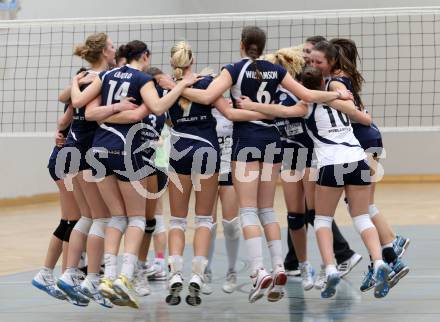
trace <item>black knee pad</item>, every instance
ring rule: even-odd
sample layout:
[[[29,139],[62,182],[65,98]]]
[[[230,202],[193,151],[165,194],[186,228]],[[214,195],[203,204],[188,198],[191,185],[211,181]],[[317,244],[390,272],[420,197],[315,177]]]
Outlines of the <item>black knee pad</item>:
[[[146,234],[152,234],[154,232],[156,225],[156,219],[154,218],[152,219],[150,219],[146,220],[145,231]]]
[[[69,221],[67,227],[63,240],[65,242],[69,242],[71,233],[74,227],[78,221]]]
[[[304,227],[305,223],[305,214],[301,214],[297,213],[289,212],[287,218],[288,224],[288,228],[292,230],[298,230]]]
[[[307,218],[307,222],[313,226],[314,226],[315,216],[315,209],[309,209],[311,210],[307,210],[306,216]]]
[[[58,226],[53,233],[54,236],[58,238],[58,239],[63,241],[64,239],[65,234],[68,226],[68,221],[66,220],[61,219],[59,224]]]

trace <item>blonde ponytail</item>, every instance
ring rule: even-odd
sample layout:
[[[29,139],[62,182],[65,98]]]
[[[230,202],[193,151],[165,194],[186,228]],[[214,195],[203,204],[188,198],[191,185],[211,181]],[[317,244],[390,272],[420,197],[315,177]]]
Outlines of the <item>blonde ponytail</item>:
[[[176,80],[182,79],[184,71],[187,68],[191,65],[193,61],[193,57],[192,50],[188,43],[184,41],[180,41],[173,46],[171,50],[171,57],[170,62],[173,69],[173,75]],[[187,98],[181,97],[178,102],[182,109],[186,110],[190,107],[191,103]]]

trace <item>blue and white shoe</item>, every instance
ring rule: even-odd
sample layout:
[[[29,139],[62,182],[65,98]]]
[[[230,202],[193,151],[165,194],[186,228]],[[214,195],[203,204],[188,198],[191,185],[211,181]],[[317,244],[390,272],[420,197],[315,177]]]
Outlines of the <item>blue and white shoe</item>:
[[[365,275],[363,279],[361,284],[360,289],[362,292],[366,292],[374,287],[374,279],[373,277],[374,273],[373,264],[372,264],[368,266],[368,271]]]
[[[396,239],[393,242],[393,248],[398,258],[401,258],[404,254],[406,251],[410,243],[410,239],[399,235],[396,235]]]
[[[81,283],[80,288],[81,293],[90,299],[94,301],[100,305],[107,308],[113,308],[113,305],[111,301],[100,294],[98,286],[99,286],[99,280],[95,282],[86,277],[86,279]]]
[[[388,293],[390,288],[388,278],[389,275],[391,270],[387,264],[383,263],[374,272],[373,281],[374,279],[374,296],[377,298],[381,298],[385,297]]]
[[[409,268],[402,260],[398,259],[393,263],[391,264],[390,265],[391,270],[388,276],[389,280],[389,287],[391,288],[395,286],[401,279],[409,273]]]
[[[337,286],[340,282],[341,278],[339,274],[340,273],[334,273],[327,276],[324,287],[321,292],[321,297],[324,298],[329,298],[333,297],[336,293],[336,288]]]
[[[66,300],[67,297],[66,294],[61,291],[57,286],[54,279],[52,271],[47,269],[43,268],[36,274],[32,281],[32,285],[41,290],[45,292],[49,295],[57,299],[62,300]]]
[[[86,296],[81,293],[80,289],[81,279],[81,275],[76,273],[69,273],[65,272],[57,281],[57,285],[68,297],[69,302],[75,305],[80,306],[87,306],[90,300]]]

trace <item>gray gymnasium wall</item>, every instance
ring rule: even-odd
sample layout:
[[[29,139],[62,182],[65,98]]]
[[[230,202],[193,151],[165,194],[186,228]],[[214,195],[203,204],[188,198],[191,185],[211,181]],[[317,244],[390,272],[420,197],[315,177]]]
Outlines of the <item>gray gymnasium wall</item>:
[[[21,19],[39,19],[62,18],[108,16],[118,16],[170,14],[208,13],[250,11],[287,10],[348,9],[346,0],[325,1],[321,0],[311,1],[276,0],[268,1],[257,1],[245,1],[225,0],[221,1],[201,0],[166,0],[158,1],[130,0],[130,6],[122,6],[119,0],[103,0],[99,1],[81,0],[72,1],[68,0],[21,0],[22,8],[17,17]],[[0,185],[0,199],[34,195],[57,191],[45,168],[53,143],[52,138],[0,138],[0,168],[2,172],[2,179]],[[387,157],[383,163],[386,175],[440,174],[439,162],[440,158],[440,150],[437,145],[440,140],[440,133],[419,133],[407,132],[405,133],[384,133],[384,141],[387,148]],[[413,6],[415,1],[390,0],[386,1],[350,1],[350,8],[396,7]],[[419,0],[416,5],[423,6],[431,6],[438,5],[438,0]]]

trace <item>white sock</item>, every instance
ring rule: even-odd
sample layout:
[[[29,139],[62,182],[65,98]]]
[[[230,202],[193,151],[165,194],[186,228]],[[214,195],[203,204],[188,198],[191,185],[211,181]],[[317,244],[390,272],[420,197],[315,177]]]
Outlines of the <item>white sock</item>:
[[[169,260],[168,260],[170,267],[170,271],[171,273],[182,272],[183,268],[183,257],[179,255],[171,255],[173,256],[169,256]]]
[[[215,244],[217,233],[217,223],[214,223],[211,230],[211,237],[209,250],[208,255],[208,263],[206,267],[206,272],[211,272],[211,268],[212,264],[213,256],[215,249]]]
[[[128,253],[124,253],[123,256],[123,262],[121,270],[121,274],[125,276],[130,280],[132,280],[136,263],[137,263],[138,258],[136,255]]]
[[[240,241],[240,234],[237,239],[232,239],[228,236],[233,235],[233,232],[237,229],[236,226],[238,221],[238,217],[230,221],[223,220],[223,224],[225,239],[225,245],[228,261],[228,271],[235,271],[236,264],[238,256],[239,245]],[[228,235],[227,231],[231,231]]]
[[[333,264],[329,265],[327,265],[325,269],[326,273],[326,277],[327,276],[334,274],[338,274],[338,270],[337,270],[335,265]]]
[[[112,254],[104,254],[104,261],[105,265],[104,276],[109,279],[112,280],[116,279],[117,273],[117,256]]]
[[[388,248],[392,248],[393,247],[393,243],[387,243],[389,244],[382,245],[382,249]]]
[[[374,271],[376,271],[379,267],[380,266],[386,263],[382,260],[375,260],[374,263]]]
[[[46,273],[53,274],[53,269],[47,267],[43,267],[42,266],[41,271]]]
[[[299,262],[299,267],[301,270],[301,268],[306,266],[310,263],[307,261],[303,261],[305,262]]]
[[[98,273],[89,273],[86,278],[92,282],[93,284],[97,284],[99,282],[100,276]]]
[[[270,254],[271,256],[272,266],[274,270],[281,265],[282,267],[284,262],[283,258],[282,247],[282,241],[280,240],[271,240],[273,241],[268,241],[267,244],[269,248]]]
[[[256,237],[244,241],[247,249],[249,262],[250,262],[250,267],[252,274],[264,267],[263,264],[262,243],[262,238],[260,237]]]

